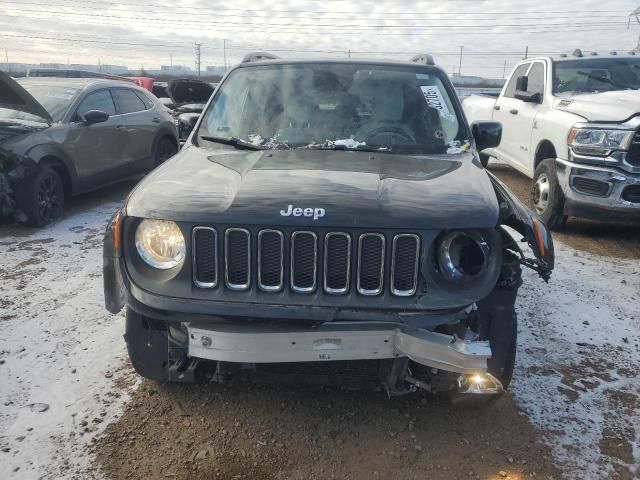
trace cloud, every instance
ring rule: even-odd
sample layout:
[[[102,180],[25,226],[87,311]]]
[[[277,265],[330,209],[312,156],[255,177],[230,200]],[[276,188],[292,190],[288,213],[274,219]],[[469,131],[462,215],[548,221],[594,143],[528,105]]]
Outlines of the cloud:
[[[375,1],[306,1],[284,0],[276,4],[262,0],[237,0],[233,2],[213,2],[205,0],[185,0],[178,3],[164,0],[60,0],[54,3],[47,0],[24,0],[18,3],[7,0],[0,0],[0,49],[6,49],[12,62],[103,63],[152,68],[170,63],[194,66],[194,42],[202,43],[202,65],[222,65],[225,54],[229,64],[237,63],[248,50],[272,50],[283,56],[307,57],[320,56],[388,57],[402,59],[423,52],[433,53],[438,63],[449,72],[458,69],[461,45],[463,73],[499,77],[522,57],[527,46],[530,54],[559,53],[579,47],[588,50],[631,49],[636,45],[640,26],[634,21],[627,31],[627,17],[631,9],[624,0],[571,2],[516,0],[488,1],[449,0],[445,2]]]

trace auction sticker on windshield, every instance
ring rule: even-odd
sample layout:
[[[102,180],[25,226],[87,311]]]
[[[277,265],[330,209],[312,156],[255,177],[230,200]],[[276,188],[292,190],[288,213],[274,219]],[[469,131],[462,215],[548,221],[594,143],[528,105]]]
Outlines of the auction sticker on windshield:
[[[440,116],[452,122],[455,121],[455,116],[451,114],[439,88],[436,86],[426,85],[428,86],[422,86],[420,87],[428,106],[437,110]]]

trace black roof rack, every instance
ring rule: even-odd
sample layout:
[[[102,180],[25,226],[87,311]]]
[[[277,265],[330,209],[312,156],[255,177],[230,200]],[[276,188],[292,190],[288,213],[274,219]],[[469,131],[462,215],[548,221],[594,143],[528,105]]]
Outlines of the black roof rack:
[[[433,56],[425,53],[426,54],[420,54],[415,56],[411,58],[411,62],[420,63],[426,65],[435,65],[435,62]]]
[[[248,63],[265,60],[275,60],[279,58],[277,56],[267,52],[251,52],[246,54],[240,63]]]

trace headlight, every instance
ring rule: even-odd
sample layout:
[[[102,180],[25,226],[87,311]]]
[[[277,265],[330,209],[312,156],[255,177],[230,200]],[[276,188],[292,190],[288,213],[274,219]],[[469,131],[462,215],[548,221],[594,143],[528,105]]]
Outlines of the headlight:
[[[622,130],[573,127],[570,132],[568,139],[568,144],[573,148],[574,152],[578,154],[600,156],[607,156],[614,150],[627,150],[635,133],[634,131]]]
[[[176,223],[171,221],[145,219],[138,226],[135,236],[135,242],[137,250],[141,258],[149,265],[156,268],[164,270],[172,268],[180,264],[184,261],[186,250],[184,236]]]
[[[472,231],[455,231],[445,234],[439,244],[436,255],[439,270],[444,277],[451,281],[460,281],[472,278],[479,274],[486,268],[490,252],[489,246],[480,233]]]

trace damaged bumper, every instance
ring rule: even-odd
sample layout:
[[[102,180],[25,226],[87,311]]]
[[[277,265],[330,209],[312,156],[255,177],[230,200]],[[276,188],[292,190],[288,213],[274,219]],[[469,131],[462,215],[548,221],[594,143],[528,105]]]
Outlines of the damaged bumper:
[[[488,341],[465,341],[455,335],[451,336],[420,329],[414,329],[396,324],[377,322],[335,322],[323,324],[314,329],[286,328],[278,326],[251,326],[244,324],[204,324],[192,323],[187,326],[189,341],[188,356],[208,360],[241,363],[268,363],[389,359],[405,357],[417,363],[430,367],[463,374],[486,372],[487,361],[491,356],[491,349]]]

